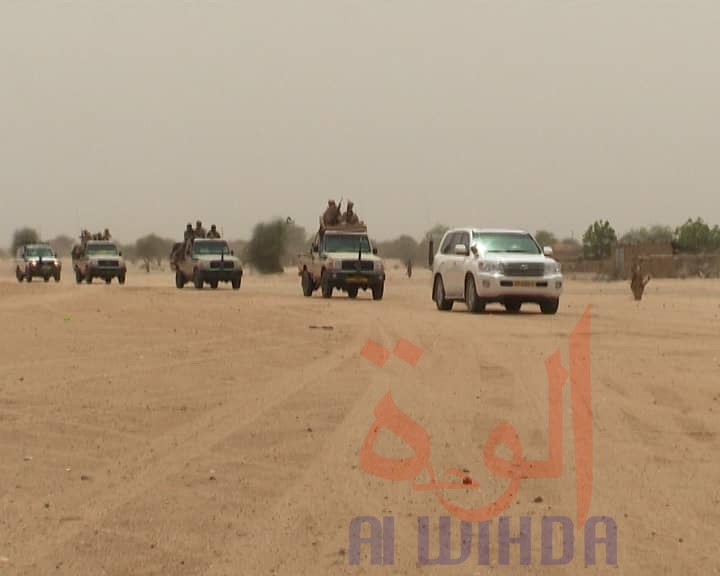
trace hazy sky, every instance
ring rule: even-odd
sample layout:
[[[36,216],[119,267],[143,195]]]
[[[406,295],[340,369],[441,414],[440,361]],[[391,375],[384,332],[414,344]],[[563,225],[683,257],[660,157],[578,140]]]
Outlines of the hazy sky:
[[[351,198],[377,239],[405,232],[418,236],[434,224],[544,228],[577,237],[594,218],[608,218],[620,233],[632,225],[679,224],[691,215],[720,223],[720,1],[603,0],[595,2],[546,1],[294,0],[183,1],[179,0],[0,0],[0,244],[8,244],[14,227],[26,224],[38,227],[44,236],[108,227],[124,242],[151,231],[179,238],[186,222],[199,218],[222,226],[227,237],[247,237],[258,220],[287,215],[312,230],[328,198]]]

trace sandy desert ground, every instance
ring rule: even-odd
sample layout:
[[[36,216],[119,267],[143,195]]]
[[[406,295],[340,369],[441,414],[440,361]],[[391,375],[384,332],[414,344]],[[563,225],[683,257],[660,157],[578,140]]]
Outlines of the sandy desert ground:
[[[430,299],[429,273],[419,270],[411,280],[393,270],[383,300],[302,298],[297,276],[245,277],[241,291],[174,289],[171,274],[130,272],[127,285],[75,285],[67,271],[61,284],[17,284],[4,262],[0,284],[0,573],[29,575],[480,574],[704,574],[720,572],[715,530],[720,526],[720,419],[720,281],[653,280],[642,303],[633,302],[627,283],[569,282],[556,317],[534,313],[469,315],[460,304],[450,313],[438,313]],[[492,429],[506,419],[517,428],[526,457],[539,460],[547,455],[547,384],[543,361],[558,348],[567,365],[569,335],[587,306],[591,307],[591,337],[594,482],[590,515],[613,517],[618,525],[618,567],[605,567],[601,547],[598,566],[585,567],[581,532],[577,532],[574,561],[566,566],[540,566],[540,516],[576,516],[569,391],[564,392],[563,477],[523,480],[516,500],[505,512],[517,533],[520,515],[532,517],[532,563],[523,567],[514,548],[509,566],[498,566],[496,521],[491,529],[491,566],[478,566],[477,549],[459,566],[417,566],[417,517],[430,516],[436,554],[438,518],[447,514],[431,492],[412,491],[411,481],[388,481],[368,475],[359,465],[359,449],[374,420],[374,407],[389,390],[398,406],[429,432],[434,470],[467,469],[483,488],[447,496],[473,508],[494,501],[508,483],[486,471],[481,451]],[[371,567],[367,545],[360,566],[349,565],[349,525],[354,516],[395,516],[395,565]],[[424,350],[415,368],[392,355],[382,369],[359,355],[368,337],[391,350],[401,336]],[[389,433],[378,440],[378,451],[391,458],[407,455],[407,448]],[[453,549],[459,548],[456,522]]]

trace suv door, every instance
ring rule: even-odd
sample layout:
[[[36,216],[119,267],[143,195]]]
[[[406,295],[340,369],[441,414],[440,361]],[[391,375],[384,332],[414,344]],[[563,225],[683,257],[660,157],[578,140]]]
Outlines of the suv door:
[[[455,233],[451,246],[449,247],[453,264],[449,272],[450,281],[452,288],[452,292],[448,289],[448,294],[455,298],[464,298],[465,285],[465,274],[467,261],[469,257],[470,241],[470,234],[466,231],[459,231]],[[460,255],[455,253],[455,249],[456,245],[462,245],[466,247],[467,255]]]
[[[449,231],[444,238],[440,247],[439,256],[437,259],[437,270],[440,274],[443,282],[446,297],[455,299],[457,291],[456,287],[454,286],[453,273],[456,257],[454,253],[454,246],[458,233],[454,231]]]

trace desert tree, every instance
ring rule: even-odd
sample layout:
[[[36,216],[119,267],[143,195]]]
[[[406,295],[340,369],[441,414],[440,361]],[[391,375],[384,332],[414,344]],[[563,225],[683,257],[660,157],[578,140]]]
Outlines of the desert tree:
[[[615,231],[607,220],[598,220],[589,226],[583,236],[583,248],[584,256],[589,259],[599,259],[606,258],[611,255],[613,248],[617,242],[617,237]]]

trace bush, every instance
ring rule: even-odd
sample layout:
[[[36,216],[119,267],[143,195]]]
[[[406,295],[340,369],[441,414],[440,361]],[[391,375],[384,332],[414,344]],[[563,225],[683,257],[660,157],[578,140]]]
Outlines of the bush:
[[[288,224],[285,220],[277,219],[270,222],[260,223],[255,226],[251,239],[246,246],[244,259],[258,271],[264,274],[283,273],[282,259],[285,254]]]
[[[551,232],[546,230],[538,230],[535,235],[535,238],[541,247],[551,247],[557,244],[557,239],[555,235]]]
[[[28,227],[24,227],[15,231],[13,235],[11,251],[14,256],[18,248],[26,244],[40,243],[40,236],[36,230]]]
[[[598,220],[588,227],[583,237],[583,246],[584,256],[589,259],[602,259],[610,256],[613,248],[617,242],[616,233],[607,220],[604,221]]]

